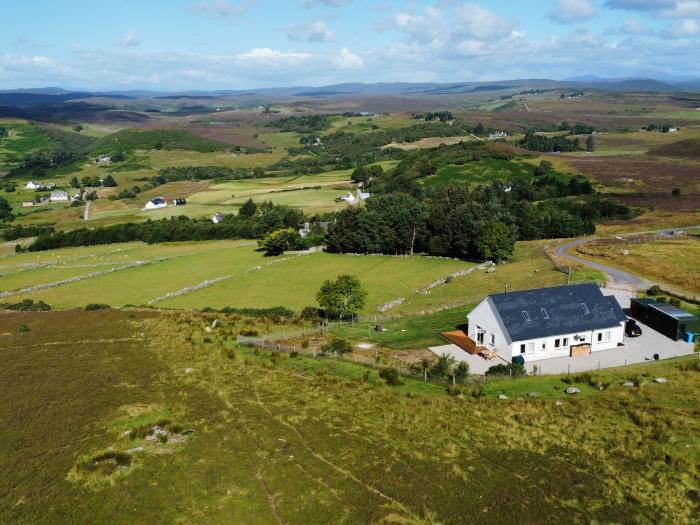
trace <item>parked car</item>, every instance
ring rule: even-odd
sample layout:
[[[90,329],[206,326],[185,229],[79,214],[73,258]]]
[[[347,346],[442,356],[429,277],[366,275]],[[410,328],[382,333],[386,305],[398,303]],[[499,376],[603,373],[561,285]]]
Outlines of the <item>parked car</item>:
[[[637,337],[642,335],[642,331],[639,325],[633,319],[627,319],[625,326],[625,332],[626,336],[631,337]]]

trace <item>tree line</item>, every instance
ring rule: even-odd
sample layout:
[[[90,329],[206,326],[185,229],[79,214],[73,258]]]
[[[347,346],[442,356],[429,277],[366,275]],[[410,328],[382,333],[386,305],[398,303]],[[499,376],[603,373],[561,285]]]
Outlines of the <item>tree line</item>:
[[[225,215],[222,222],[216,224],[207,219],[195,219],[183,216],[153,221],[149,220],[141,223],[126,223],[89,229],[83,228],[65,232],[57,231],[41,233],[33,243],[28,246],[28,251],[40,251],[75,246],[85,246],[138,241],[146,242],[150,244],[166,242],[214,240],[244,238],[255,239],[282,228],[298,228],[304,221],[304,214],[293,208],[266,203],[258,205],[250,201],[239,210],[237,215]]]

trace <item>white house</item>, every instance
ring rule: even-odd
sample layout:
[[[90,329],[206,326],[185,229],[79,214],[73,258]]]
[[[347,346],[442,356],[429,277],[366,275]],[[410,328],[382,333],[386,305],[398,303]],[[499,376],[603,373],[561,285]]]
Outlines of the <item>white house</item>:
[[[145,208],[146,210],[150,210],[154,209],[163,208],[167,207],[167,203],[163,197],[157,197],[152,199],[146,203]]]
[[[111,161],[111,157],[106,155],[103,155],[98,157],[94,162],[98,165],[109,165]]]
[[[66,191],[60,190],[55,190],[50,193],[50,201],[53,202],[67,202],[69,199],[68,193]]]
[[[506,132],[502,131],[497,131],[499,132],[494,132],[490,133],[489,138],[489,140],[494,140],[503,139],[507,137],[507,136]]]
[[[218,212],[217,212],[213,215],[212,220],[212,221],[214,224],[218,224],[223,221],[223,216]]]
[[[596,284],[571,285],[491,295],[479,304],[468,316],[468,337],[478,350],[494,352],[508,362],[519,357],[526,361],[532,361],[549,358],[584,355],[593,352],[613,349],[623,342],[626,316],[615,298],[604,296]]]
[[[354,195],[351,191],[345,196],[340,197],[340,200],[345,202],[349,205],[353,206],[363,201],[368,199],[371,195],[368,193],[362,192],[359,188]]]
[[[37,190],[41,190],[44,186],[43,184],[35,181],[31,181],[26,184],[25,189]]]

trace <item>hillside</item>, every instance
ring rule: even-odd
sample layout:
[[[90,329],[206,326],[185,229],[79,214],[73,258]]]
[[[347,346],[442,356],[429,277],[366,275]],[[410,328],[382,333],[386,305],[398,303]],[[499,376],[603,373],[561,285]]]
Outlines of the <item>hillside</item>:
[[[0,521],[7,523],[106,522],[152,523],[165,522],[252,523],[463,523],[467,515],[472,523],[693,523],[700,500],[697,360],[660,363],[572,378],[545,377],[495,382],[452,398],[439,387],[412,380],[399,387],[386,386],[374,371],[350,364],[273,355],[235,347],[231,339],[241,326],[255,326],[257,322],[238,316],[217,316],[223,323],[209,334],[204,329],[213,319],[184,313],[104,311],[8,314],[0,319],[2,368],[0,378],[3,453],[0,457]],[[566,397],[564,379],[582,389],[576,400]],[[145,439],[155,424],[168,432],[163,439]],[[664,375],[668,384],[653,383],[653,378]],[[629,379],[637,386],[628,389],[620,384]],[[22,324],[30,331],[17,333]],[[540,398],[525,395],[534,390]]]

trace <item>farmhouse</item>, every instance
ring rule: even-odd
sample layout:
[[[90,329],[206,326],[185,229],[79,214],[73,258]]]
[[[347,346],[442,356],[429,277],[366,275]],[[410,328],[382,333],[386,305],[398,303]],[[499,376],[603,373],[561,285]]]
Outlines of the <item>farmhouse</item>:
[[[69,200],[69,197],[67,192],[62,190],[55,190],[50,193],[50,201],[53,202],[65,202]]]
[[[167,203],[163,197],[155,197],[157,198],[152,199],[146,203],[145,208],[145,209],[149,210],[154,209],[163,208],[167,207]]]
[[[316,222],[312,223],[306,222],[304,223],[304,227],[298,230],[299,235],[303,238],[305,238],[312,233],[319,232],[327,232],[328,230],[329,222],[323,221],[321,222]]]
[[[470,353],[492,352],[509,362],[513,360],[531,361],[550,358],[583,355],[598,351],[614,349],[623,342],[626,316],[614,297],[605,297],[596,284],[579,284],[492,295],[480,303],[468,316],[468,338],[470,345]]]
[[[338,199],[347,203],[348,205],[353,206],[363,201],[368,199],[371,195],[368,193],[362,192],[359,188],[354,195],[352,191]]]
[[[507,136],[506,132],[502,131],[497,131],[499,132],[494,132],[490,133],[489,138],[489,140],[494,140],[503,139],[507,137]]]
[[[37,190],[41,190],[44,186],[40,183],[35,181],[31,181],[26,184],[25,189]]]
[[[109,165],[111,161],[111,157],[106,155],[103,155],[98,157],[94,162],[98,165]]]
[[[212,217],[212,219],[211,219],[214,224],[218,224],[223,221],[223,217],[220,212],[216,212]]]

